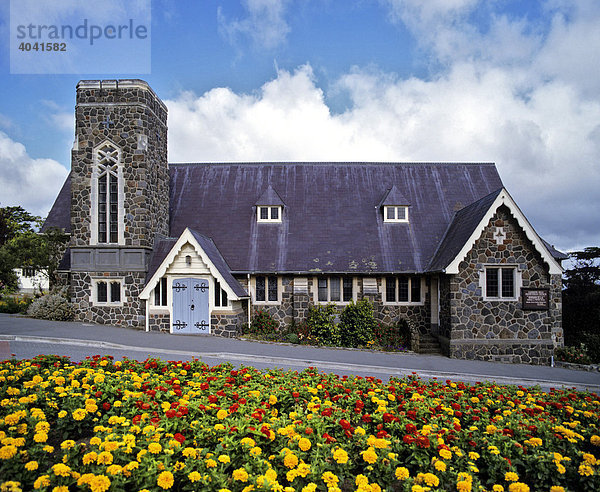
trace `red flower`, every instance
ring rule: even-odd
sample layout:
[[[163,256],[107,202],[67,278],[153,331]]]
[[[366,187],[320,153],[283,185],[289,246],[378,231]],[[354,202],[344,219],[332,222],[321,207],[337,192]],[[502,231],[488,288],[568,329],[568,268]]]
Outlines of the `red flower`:
[[[110,410],[111,406],[111,404],[107,402],[104,402],[102,405],[103,409],[106,411]]]
[[[182,444],[185,440],[185,438],[181,433],[177,433],[173,436],[175,440]]]
[[[338,441],[333,437],[328,434],[329,433],[325,433],[324,432],[323,437],[326,441],[327,445],[328,444]]]
[[[412,435],[408,434],[407,434],[403,436],[403,441],[405,444],[409,444],[409,445],[414,443],[415,439]]]
[[[339,422],[339,423],[342,427],[342,428],[346,430],[350,428],[351,426],[351,424],[345,419],[341,419]]]
[[[321,412],[321,415],[326,417],[330,417],[332,414],[332,410],[331,408],[327,408]]]

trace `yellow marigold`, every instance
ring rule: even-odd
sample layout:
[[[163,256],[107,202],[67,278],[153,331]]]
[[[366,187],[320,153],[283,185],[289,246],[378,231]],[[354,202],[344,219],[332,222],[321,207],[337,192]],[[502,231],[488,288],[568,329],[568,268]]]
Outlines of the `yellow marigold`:
[[[396,478],[399,480],[405,480],[410,476],[409,471],[407,468],[403,467],[397,467],[395,473]]]
[[[248,479],[248,474],[246,470],[242,468],[237,468],[239,469],[234,470],[232,474],[232,478],[237,481],[246,482]]]
[[[38,432],[42,432],[46,433],[50,430],[50,426],[48,422],[46,421],[39,421],[35,426],[35,431]]]
[[[54,447],[49,445],[47,445],[42,448],[45,452],[46,452],[50,454],[54,452]]]
[[[174,478],[172,473],[169,471],[164,471],[162,472],[161,472],[157,479],[157,485],[163,489],[169,489],[173,486],[174,482]]]
[[[472,482],[465,480],[461,480],[463,481],[458,481],[456,485],[456,488],[458,492],[471,492],[472,488]]]
[[[492,491],[495,492],[504,492],[504,487],[502,485],[496,484],[494,486],[493,484]]]
[[[583,456],[584,461],[589,464],[591,465],[595,465],[597,464],[597,460],[595,456],[592,454],[588,453],[584,453]]]
[[[113,464],[109,466],[106,471],[108,475],[114,475],[112,476],[122,473],[123,469],[120,465],[114,464]]]
[[[47,442],[48,436],[48,434],[44,432],[36,432],[34,436],[34,441],[38,443],[43,443]]]
[[[59,463],[52,466],[52,469],[55,475],[58,476],[69,477],[71,471],[70,467],[62,463]]]
[[[284,458],[284,466],[285,466],[290,469],[295,467],[298,463],[298,458],[294,453],[290,452],[286,454]]]
[[[519,479],[519,477],[517,473],[513,472],[508,472],[506,473],[505,474],[505,481],[513,482],[517,482]]]
[[[596,446],[600,446],[600,436],[596,435],[592,435],[590,438],[590,442],[591,444]]]
[[[102,442],[102,441],[99,437],[95,436],[90,439],[90,445],[97,446],[99,446]]]
[[[208,459],[207,461],[206,459],[206,464],[207,468],[212,468],[216,467],[217,463],[216,461],[212,459]]]
[[[581,463],[579,467],[578,472],[581,476],[590,476],[594,475],[594,469],[589,464],[584,462],[585,463]]]
[[[195,471],[192,472],[188,474],[188,478],[193,484],[201,479],[201,476],[199,472]]]
[[[480,455],[476,452],[470,452],[468,453],[469,459],[470,459],[474,461],[478,460],[480,457]]]
[[[218,461],[222,463],[230,463],[231,461],[230,457],[227,455],[223,454],[218,457]]]
[[[443,448],[441,450],[440,448],[439,454],[442,458],[447,460],[452,458],[452,453],[450,450]]]
[[[308,451],[311,447],[311,443],[309,439],[305,438],[301,438],[298,442],[298,444],[301,450],[304,451]]]
[[[38,490],[39,489],[45,487],[50,486],[50,484],[49,475],[42,475],[35,480],[34,485],[34,489]]]
[[[186,447],[182,452],[183,456],[186,457],[196,458],[197,457],[197,453],[195,449],[194,448]]]
[[[333,453],[333,457],[335,461],[339,464],[344,464],[348,462],[348,455],[346,451],[341,448],[336,448]]]
[[[103,475],[99,475],[94,477],[90,480],[89,485],[92,492],[106,492],[110,488],[111,482],[107,476]]]
[[[221,420],[225,419],[228,415],[228,411],[224,409],[220,409],[217,413],[217,417],[220,421]]]
[[[256,445],[255,441],[251,438],[250,437],[246,437],[242,439],[241,442],[242,445],[246,445],[250,447],[254,447]]]
[[[489,446],[488,447],[488,451],[492,454],[496,455],[500,454],[500,452],[496,446],[491,445]]]
[[[92,451],[87,453],[83,456],[82,461],[84,465],[95,462],[98,456],[96,452]]]
[[[514,482],[509,485],[509,492],[530,492],[530,489],[528,485],[524,483],[520,482]]]
[[[153,442],[148,445],[148,451],[153,454],[157,454],[161,452],[162,451],[162,447],[160,443]]]
[[[257,446],[251,448],[249,453],[253,456],[259,456],[262,452],[261,448]]]
[[[72,440],[66,440],[61,443],[61,449],[65,450],[74,447],[76,443]]]
[[[25,468],[29,471],[34,471],[38,469],[38,465],[39,466],[37,461],[29,461],[29,462],[25,464]]]
[[[87,413],[85,409],[79,408],[72,412],[72,416],[75,420],[80,421],[84,419],[86,417]]]
[[[447,467],[445,463],[443,461],[439,460],[434,463],[434,467],[437,471],[444,472],[446,471]]]
[[[17,449],[15,446],[11,445],[7,445],[0,448],[0,459],[7,460],[12,458],[13,457],[17,454]]]
[[[339,478],[333,473],[329,471],[328,471],[324,473],[323,473],[321,479],[322,477],[323,481],[327,484],[328,488],[335,487],[337,487],[338,481],[339,483]]]
[[[97,459],[97,463],[100,464],[110,465],[113,461],[113,456],[110,452],[104,451],[98,455]]]
[[[416,480],[424,482],[427,486],[432,487],[437,487],[439,484],[439,478],[435,475],[431,473],[424,473],[426,474],[419,473]]]
[[[269,403],[272,405],[276,404],[277,402],[278,401],[276,396],[274,395],[270,395],[269,399]]]
[[[22,489],[20,488],[21,484],[20,482],[14,481],[5,481],[7,482],[3,482],[0,486],[0,491],[5,492],[22,492]],[[67,487],[67,492],[68,492],[68,488]]]
[[[374,464],[377,460],[378,456],[373,447],[369,447],[366,451],[362,451],[361,454],[363,458],[364,461],[370,464]]]
[[[304,487],[303,487],[301,492],[315,492],[317,489],[317,485],[311,482],[312,483],[310,483]]]
[[[550,488],[550,492],[565,492],[565,489],[561,486],[553,486]]]

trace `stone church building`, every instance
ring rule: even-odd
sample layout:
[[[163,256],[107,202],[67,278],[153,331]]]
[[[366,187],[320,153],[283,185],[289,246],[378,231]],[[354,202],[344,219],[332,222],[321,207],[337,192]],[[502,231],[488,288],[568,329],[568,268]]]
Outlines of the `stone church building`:
[[[59,267],[80,321],[124,325],[172,333],[235,336],[258,309],[270,312],[283,326],[304,320],[311,305],[331,303],[341,307],[366,297],[373,303],[375,315],[382,324],[393,324],[404,318],[423,335],[438,338],[445,353],[452,357],[547,364],[555,346],[562,344],[561,309],[561,260],[567,257],[542,240],[504,187],[493,163],[271,163],[169,163],[167,156],[167,108],[145,81],[137,80],[79,81],[76,102],[76,131],[70,172],[43,228],[58,227],[70,233],[70,244]]]

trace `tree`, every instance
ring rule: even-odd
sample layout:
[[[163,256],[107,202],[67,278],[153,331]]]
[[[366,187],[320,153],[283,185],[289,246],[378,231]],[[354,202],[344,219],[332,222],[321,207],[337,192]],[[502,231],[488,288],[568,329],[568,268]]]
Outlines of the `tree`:
[[[569,253],[574,263],[573,267],[565,271],[564,277],[563,304],[563,328],[565,336],[565,341],[569,344],[576,344],[583,340],[586,334],[600,334],[600,247],[588,247],[581,251],[577,251]]]
[[[41,218],[30,214],[21,207],[5,207],[0,209],[0,291],[11,291],[17,288],[17,277],[14,272],[14,268],[30,267],[36,270],[46,271],[50,279],[54,280],[55,273],[68,240],[68,235],[56,229],[47,231],[42,234],[35,232],[43,222]]]

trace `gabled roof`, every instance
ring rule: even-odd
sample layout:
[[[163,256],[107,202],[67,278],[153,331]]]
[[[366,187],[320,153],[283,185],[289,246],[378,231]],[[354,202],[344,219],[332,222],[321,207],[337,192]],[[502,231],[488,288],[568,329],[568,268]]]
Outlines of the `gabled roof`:
[[[229,267],[211,239],[187,227],[177,239],[171,238],[159,239],[156,244],[151,259],[145,287],[140,294],[140,299],[148,299],[158,282],[164,275],[175,258],[185,244],[190,243],[208,267],[212,276],[219,280],[221,286],[227,293],[229,298],[235,300],[248,297],[248,293],[231,274]]]
[[[388,189],[384,195],[378,206],[379,208],[385,206],[399,206],[403,205],[407,206],[410,205],[408,200],[398,189],[394,184],[392,188]]]
[[[269,185],[263,194],[259,198],[255,203],[255,205],[260,206],[260,205],[265,206],[285,206],[284,202],[270,184]]]
[[[452,274],[459,273],[459,264],[470,250],[500,206],[506,206],[517,221],[527,237],[548,265],[550,274],[561,274],[563,270],[558,260],[547,247],[547,243],[540,238],[505,188],[502,188],[475,202],[456,213],[429,267],[428,271],[442,271]]]
[[[170,164],[170,236],[179,236],[187,226],[212,239],[234,273],[282,272],[299,273],[322,272],[348,273],[425,272],[456,210],[476,201],[503,186],[494,164],[382,163],[253,163],[209,164]],[[385,223],[378,206],[387,190],[395,186],[411,206],[411,223]],[[254,206],[270,184],[287,208],[280,224],[257,224]]]

